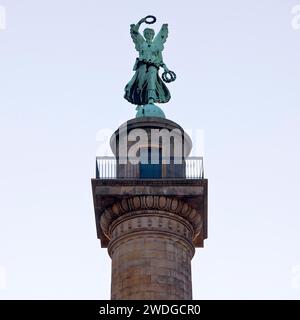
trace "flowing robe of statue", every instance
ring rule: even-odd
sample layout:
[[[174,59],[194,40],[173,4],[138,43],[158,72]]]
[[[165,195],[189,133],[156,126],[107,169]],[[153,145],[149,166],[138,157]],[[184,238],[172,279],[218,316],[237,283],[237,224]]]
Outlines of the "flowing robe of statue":
[[[136,105],[144,105],[155,102],[160,103],[165,103],[169,101],[171,97],[167,87],[159,76],[159,68],[162,67],[167,71],[167,68],[163,61],[162,53],[168,34],[168,25],[164,23],[153,41],[146,41],[139,31],[140,24],[132,24],[130,30],[131,36],[135,45],[136,50],[140,52],[133,69],[135,73],[133,77],[125,88],[125,99]]]

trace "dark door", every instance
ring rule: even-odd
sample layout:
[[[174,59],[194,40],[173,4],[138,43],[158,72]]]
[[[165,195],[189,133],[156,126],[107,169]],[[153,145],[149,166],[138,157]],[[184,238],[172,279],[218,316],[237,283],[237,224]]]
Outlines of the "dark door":
[[[149,149],[151,148],[144,148],[140,150],[140,159],[141,157],[140,166],[140,178],[147,179],[157,179],[162,177],[162,166],[161,153],[161,149],[155,148]],[[152,151],[152,155],[151,157],[151,153]]]

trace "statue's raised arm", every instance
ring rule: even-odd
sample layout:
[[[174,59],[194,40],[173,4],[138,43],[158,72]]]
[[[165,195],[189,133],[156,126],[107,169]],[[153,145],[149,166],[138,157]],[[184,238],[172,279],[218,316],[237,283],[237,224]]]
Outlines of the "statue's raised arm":
[[[136,24],[131,24],[130,27],[130,34],[133,41],[135,45],[136,50],[139,52],[142,46],[142,45],[145,41],[144,37],[140,34],[139,29],[142,23],[145,22],[145,18],[143,18]]]

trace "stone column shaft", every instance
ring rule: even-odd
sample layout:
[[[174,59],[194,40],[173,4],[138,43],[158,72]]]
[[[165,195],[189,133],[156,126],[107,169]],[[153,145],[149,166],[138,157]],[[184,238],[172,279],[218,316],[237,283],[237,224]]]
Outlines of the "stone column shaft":
[[[175,198],[159,197],[135,197],[114,205],[103,214],[101,222],[102,229],[110,239],[108,247],[108,251],[112,260],[112,270],[111,299],[116,300],[145,299],[152,300],[187,300],[192,299],[191,266],[191,260],[194,254],[193,238],[197,230],[201,228],[201,220],[192,208]]]

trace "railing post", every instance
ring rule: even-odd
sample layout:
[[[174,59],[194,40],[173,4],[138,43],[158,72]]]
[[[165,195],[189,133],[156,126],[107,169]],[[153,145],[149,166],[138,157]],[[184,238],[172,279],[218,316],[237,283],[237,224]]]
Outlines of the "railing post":
[[[98,158],[96,158],[96,179],[99,179],[100,178],[98,164]]]

